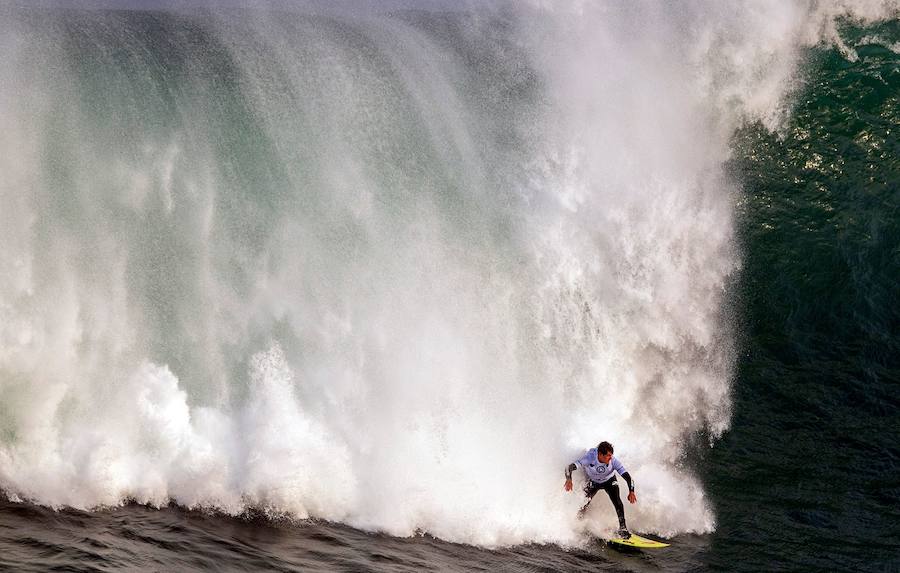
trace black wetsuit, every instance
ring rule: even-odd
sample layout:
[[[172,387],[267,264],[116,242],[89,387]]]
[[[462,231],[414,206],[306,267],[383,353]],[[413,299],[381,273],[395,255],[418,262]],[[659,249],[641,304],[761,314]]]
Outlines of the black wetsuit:
[[[620,529],[627,530],[624,512],[624,505],[621,499],[616,476],[614,475],[601,483],[596,482],[589,479],[586,484],[583,490],[588,499],[587,503],[583,506],[579,512],[579,516],[583,515],[594,496],[601,489],[606,492],[615,508],[618,517]],[[634,483],[627,471],[621,474],[629,488],[629,492],[634,492]],[[576,464],[572,463],[566,469],[565,475],[567,480],[571,480],[572,472],[577,468]]]

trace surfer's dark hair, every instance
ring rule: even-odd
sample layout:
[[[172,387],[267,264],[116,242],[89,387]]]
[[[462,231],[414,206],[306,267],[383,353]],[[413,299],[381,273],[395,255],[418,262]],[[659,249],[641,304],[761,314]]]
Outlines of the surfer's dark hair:
[[[612,444],[606,441],[603,441],[598,444],[597,449],[600,454],[604,455],[608,454],[612,454],[614,450]]]

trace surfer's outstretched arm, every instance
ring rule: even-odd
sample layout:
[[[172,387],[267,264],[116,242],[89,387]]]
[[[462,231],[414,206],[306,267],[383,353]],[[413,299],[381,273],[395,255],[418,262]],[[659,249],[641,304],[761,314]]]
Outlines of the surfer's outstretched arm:
[[[629,502],[633,504],[636,502],[635,488],[635,484],[630,475],[621,462],[617,459],[613,458],[612,462],[614,470],[626,481],[629,490],[628,497]]]
[[[571,477],[572,473],[577,467],[576,463],[572,463],[566,468],[565,473],[566,481],[564,487],[566,491],[572,491],[572,481]]]
[[[620,474],[627,484],[629,489],[628,498],[629,502],[633,504],[636,503],[635,485],[629,473],[626,470],[624,473]]]

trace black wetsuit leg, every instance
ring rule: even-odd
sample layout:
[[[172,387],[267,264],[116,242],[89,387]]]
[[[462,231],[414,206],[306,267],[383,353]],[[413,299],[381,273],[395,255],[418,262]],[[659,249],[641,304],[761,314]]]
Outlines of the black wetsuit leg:
[[[601,485],[597,483],[592,481],[588,481],[585,485],[583,491],[590,502],[596,493],[602,489]]]
[[[583,517],[595,494],[601,489],[600,485],[595,482],[589,480],[585,485],[583,489],[584,494],[587,498],[587,500],[578,513],[579,519]]]
[[[616,477],[614,476],[608,480],[596,486],[597,490],[602,489],[607,493],[616,511],[621,529],[626,529],[626,524],[624,512],[624,505],[621,499],[618,485]]]

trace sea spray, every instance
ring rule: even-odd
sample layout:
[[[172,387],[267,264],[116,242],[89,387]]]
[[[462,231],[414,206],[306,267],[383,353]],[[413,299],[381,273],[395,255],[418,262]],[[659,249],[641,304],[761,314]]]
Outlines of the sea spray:
[[[803,46],[832,35],[836,9],[779,3],[734,8],[640,3],[443,13],[411,10],[170,13],[4,9],[0,129],[0,243],[0,482],[5,491],[40,503],[90,508],[133,500],[214,508],[237,514],[251,506],[298,517],[312,516],[402,535],[424,530],[450,540],[483,544],[576,540],[579,496],[562,492],[562,468],[583,448],[607,438],[638,482],[640,502],[626,509],[633,528],[664,533],[712,530],[715,521],[699,480],[678,466],[685,438],[702,431],[716,437],[729,427],[733,333],[724,290],[739,268],[732,218],[738,190],[721,169],[734,127],[757,119],[774,128],[787,109]],[[598,532],[613,522],[611,507],[598,503],[587,524]]]

